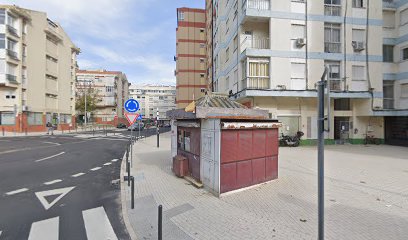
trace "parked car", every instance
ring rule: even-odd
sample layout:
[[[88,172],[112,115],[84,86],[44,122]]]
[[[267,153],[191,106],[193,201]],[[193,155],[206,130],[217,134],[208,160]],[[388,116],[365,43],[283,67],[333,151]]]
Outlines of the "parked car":
[[[122,123],[119,123],[117,126],[117,128],[124,129],[122,128],[127,128],[126,124]]]
[[[140,124],[140,130],[143,130],[144,129],[144,125],[145,124],[141,123],[135,123],[127,128],[129,132],[130,130],[137,131],[139,130],[139,124]]]

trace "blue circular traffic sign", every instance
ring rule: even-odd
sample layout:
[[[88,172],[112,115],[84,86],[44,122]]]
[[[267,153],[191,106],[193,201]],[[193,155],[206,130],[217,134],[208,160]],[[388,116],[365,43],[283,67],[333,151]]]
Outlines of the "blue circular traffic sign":
[[[125,110],[131,113],[136,112],[139,108],[139,103],[134,99],[130,99],[126,101],[124,105]]]

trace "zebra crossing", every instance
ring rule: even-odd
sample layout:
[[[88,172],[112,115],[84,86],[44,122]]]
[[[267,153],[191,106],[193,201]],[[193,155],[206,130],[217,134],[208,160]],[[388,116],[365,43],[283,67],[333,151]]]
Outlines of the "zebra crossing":
[[[116,240],[118,239],[113,228],[104,208],[103,206],[95,208],[89,209],[82,211],[82,215],[85,227],[86,235],[88,240],[99,240],[103,239]],[[35,222],[31,224],[28,240],[59,240],[59,226],[61,220],[59,216]],[[0,235],[3,233],[0,231]]]

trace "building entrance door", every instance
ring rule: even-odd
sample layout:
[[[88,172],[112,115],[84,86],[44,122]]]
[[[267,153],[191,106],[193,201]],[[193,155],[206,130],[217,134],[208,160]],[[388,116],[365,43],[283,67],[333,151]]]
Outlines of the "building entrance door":
[[[334,117],[334,130],[335,130],[334,134],[334,138],[336,142],[336,144],[341,144],[348,143],[349,141],[349,133],[351,126],[351,124],[349,120],[349,117]]]

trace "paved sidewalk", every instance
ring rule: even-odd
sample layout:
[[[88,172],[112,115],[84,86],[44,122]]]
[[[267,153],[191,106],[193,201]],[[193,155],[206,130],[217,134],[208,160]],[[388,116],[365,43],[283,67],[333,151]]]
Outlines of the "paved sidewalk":
[[[84,133],[89,132],[87,133],[92,134],[92,130],[94,130],[97,132],[105,131],[101,128],[97,127],[91,128],[93,127],[89,127],[85,128],[81,128],[66,130],[63,131],[59,130],[55,130],[53,131],[53,135],[60,135],[69,134]],[[4,134],[1,128],[0,129],[0,138],[3,137],[14,137],[35,136],[41,136],[48,135],[47,131],[41,132],[26,132],[28,133],[22,132],[10,132],[4,131]],[[113,131],[123,130],[121,129],[116,129],[115,127],[111,127],[107,129],[109,133]]]
[[[163,204],[163,239],[170,239],[317,239],[317,188],[316,165],[317,152],[315,147],[280,148],[279,171],[279,179],[247,190],[217,198],[203,189],[196,189],[183,179],[175,177],[171,170],[170,134],[161,134],[160,149],[156,148],[156,137],[152,136],[136,143],[133,149],[133,163],[132,174],[135,178],[135,209],[130,209],[130,188],[125,185],[127,215],[138,239],[157,239],[157,205]],[[345,145],[343,146],[328,146],[326,152],[325,205],[326,203],[325,228],[326,239],[407,239],[408,232],[408,149],[403,147],[381,146],[363,146]]]

